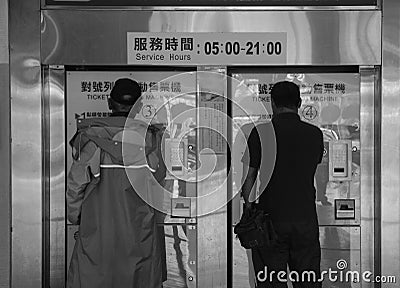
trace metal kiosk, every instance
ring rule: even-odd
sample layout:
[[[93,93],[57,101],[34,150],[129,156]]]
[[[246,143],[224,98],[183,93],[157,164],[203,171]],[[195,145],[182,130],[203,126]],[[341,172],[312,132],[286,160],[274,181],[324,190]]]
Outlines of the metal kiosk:
[[[322,269],[335,268],[339,260],[345,261],[349,270],[383,272],[399,271],[397,262],[389,260],[388,253],[381,254],[381,240],[390,232],[385,224],[390,218],[389,214],[381,214],[380,206],[390,207],[387,198],[383,199],[380,163],[382,141],[389,141],[388,130],[381,131],[380,123],[392,123],[380,114],[381,109],[390,110],[390,91],[381,89],[390,61],[382,48],[381,30],[391,26],[382,21],[382,2],[374,0],[326,1],[287,1],[283,4],[270,0],[244,3],[197,0],[187,3],[151,0],[141,7],[126,0],[104,1],[10,0],[10,53],[12,153],[12,268],[11,281],[15,287],[64,287],[75,227],[65,220],[65,191],[66,173],[71,161],[67,142],[75,131],[76,119],[107,116],[106,99],[115,80],[121,77],[130,77],[139,81],[146,96],[140,117],[145,120],[154,118],[169,127],[170,136],[165,154],[171,173],[168,177],[170,195],[162,203],[171,214],[158,224],[164,227],[166,237],[168,278],[163,287],[252,287],[254,276],[246,254],[231,233],[240,216],[240,198],[231,193],[238,184],[229,172],[231,156],[226,149],[238,130],[230,124],[235,119],[243,125],[256,121],[267,121],[271,114],[262,112],[261,106],[269,108],[269,90],[272,83],[284,79],[297,82],[301,88],[303,103],[299,113],[302,119],[320,127],[324,134],[325,148],[324,165],[315,178],[322,250]],[[325,280],[324,287],[372,287],[373,283],[329,283]],[[227,99],[234,100],[245,108],[246,113],[235,109]],[[385,0],[388,11],[398,4]],[[396,191],[387,188],[387,195],[395,195]],[[251,93],[241,93],[241,85]],[[399,18],[392,13],[387,17]]]

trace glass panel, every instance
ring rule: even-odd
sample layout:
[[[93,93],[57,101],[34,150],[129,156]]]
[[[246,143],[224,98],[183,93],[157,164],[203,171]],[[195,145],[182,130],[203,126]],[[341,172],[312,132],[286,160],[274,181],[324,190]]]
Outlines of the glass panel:
[[[163,288],[183,288],[194,287],[197,279],[195,278],[196,272],[196,232],[195,226],[187,225],[165,225],[159,227],[165,231],[166,260],[167,267],[167,280],[163,284]]]
[[[108,108],[107,99],[116,79],[126,77],[134,79],[141,85],[143,93],[141,111],[135,118],[145,122],[161,126],[165,131],[164,161],[172,167],[167,167],[167,177],[165,183],[165,193],[156,208],[168,214],[164,222],[186,222],[182,219],[171,219],[172,198],[196,196],[196,189],[194,185],[186,185],[187,181],[193,183],[196,179],[195,173],[197,164],[196,151],[196,76],[194,72],[181,73],[177,72],[143,71],[130,72],[126,71],[68,71],[67,76],[67,102],[66,106],[67,110],[66,116],[67,124],[67,142],[71,139],[76,131],[76,121],[80,119],[102,117],[107,117],[111,114]],[[67,170],[72,165],[71,148],[68,144],[67,151]],[[195,215],[196,202],[192,199],[189,204],[192,210],[189,215]],[[182,163],[183,168],[173,164],[173,160]],[[187,215],[182,213],[187,213],[182,210],[176,215]],[[179,203],[182,204],[184,208],[187,203]],[[178,168],[182,171],[173,171]],[[175,152],[180,150],[178,154],[170,152]]]
[[[135,79],[140,85],[142,89],[142,108],[135,118],[163,131],[162,152],[163,161],[167,167],[166,175],[158,194],[152,206],[163,213],[156,213],[158,224],[158,234],[166,241],[160,246],[165,256],[162,262],[167,266],[162,268],[166,278],[163,287],[196,287],[197,263],[197,231],[196,210],[197,206],[196,197],[197,193],[196,182],[197,160],[196,72],[156,71],[68,71],[66,75],[66,104],[67,142],[71,139],[76,131],[76,122],[81,119],[110,117],[107,100],[115,81],[120,78],[128,78]],[[75,243],[74,236],[79,226],[67,224],[67,270]],[[72,166],[72,148],[68,145],[66,157],[67,171]]]
[[[351,287],[356,288],[361,287],[359,283],[350,283],[344,281],[347,275],[348,279],[352,279],[350,274],[346,273],[348,271],[353,271],[360,275],[360,279],[362,278],[360,272],[360,261],[361,257],[360,242],[361,241],[360,234],[360,227],[346,227],[326,226],[324,227],[320,227],[321,261],[321,271],[329,271],[330,268],[333,271],[338,271],[337,275],[338,279],[337,281],[331,281],[335,278],[329,279],[328,274],[324,279],[323,288],[329,288],[333,287],[338,288],[344,288]],[[342,282],[340,277],[344,277]],[[344,273],[340,273],[341,270]]]
[[[262,122],[269,121],[272,111],[270,93],[273,83],[284,80],[296,82],[300,87],[302,102],[299,112],[301,119],[319,127],[323,131],[325,148],[323,162],[318,166],[314,182],[317,192],[317,211],[320,225],[360,225],[360,85],[359,74],[353,73],[310,73],[306,74],[292,73],[263,74],[258,73],[238,73],[231,76],[238,81],[232,81],[232,99],[235,103],[232,107],[233,122],[240,126],[245,135],[249,135],[252,128]],[[253,287],[254,272],[251,266],[251,255],[241,247],[239,242],[233,234],[233,275],[235,287]],[[355,258],[350,259],[347,254],[352,254],[354,249],[359,249],[359,243],[357,248],[351,247],[349,251],[336,248],[339,253],[333,253],[323,248],[321,269],[329,267],[335,268],[337,264],[332,262],[334,257],[338,262],[341,256],[353,263],[359,263],[360,255],[356,254]],[[338,240],[338,246],[344,239],[357,238],[360,242],[359,229],[354,237],[342,236],[354,234],[349,227],[331,228],[338,232],[335,238],[329,229],[321,227],[321,244],[326,244],[329,239],[333,241]],[[237,195],[233,202],[232,210],[233,226],[239,221],[242,211],[242,200]],[[235,166],[235,175],[233,182],[234,189],[239,189],[241,176],[240,165]],[[240,139],[244,143],[235,144],[243,155],[246,143],[244,139]],[[238,129],[233,127],[233,139],[237,140]],[[345,162],[338,164],[339,158]],[[334,238],[324,238],[328,234]],[[341,159],[339,154],[347,156]],[[261,191],[255,191],[258,195]]]
[[[163,288],[186,288],[195,287],[197,281],[196,276],[197,263],[196,246],[196,226],[192,225],[175,225],[159,225],[160,237],[165,237],[165,253],[163,253],[165,258],[163,269],[164,276],[166,280],[163,284]],[[78,229],[78,225],[68,225],[68,239],[67,237],[68,252],[67,259],[69,264],[70,262],[73,248],[75,244],[74,236],[76,237]]]

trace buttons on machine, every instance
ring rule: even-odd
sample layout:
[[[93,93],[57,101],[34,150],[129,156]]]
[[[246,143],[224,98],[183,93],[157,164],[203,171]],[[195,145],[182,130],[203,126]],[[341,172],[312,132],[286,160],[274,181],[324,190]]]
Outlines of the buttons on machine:
[[[351,181],[351,177],[352,177],[351,173],[352,153],[352,145],[351,140],[340,140],[338,141],[333,141],[329,142],[329,181]]]

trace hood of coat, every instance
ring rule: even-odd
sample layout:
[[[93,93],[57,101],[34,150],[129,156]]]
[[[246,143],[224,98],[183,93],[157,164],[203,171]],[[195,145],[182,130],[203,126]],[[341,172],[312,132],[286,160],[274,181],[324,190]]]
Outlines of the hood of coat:
[[[71,145],[77,150],[83,148],[88,141],[93,141],[100,148],[111,156],[113,163],[121,165],[141,165],[146,164],[146,143],[149,143],[146,139],[148,127],[146,123],[139,120],[130,119],[125,117],[111,117],[107,118],[98,118],[78,120],[78,132],[71,141]]]

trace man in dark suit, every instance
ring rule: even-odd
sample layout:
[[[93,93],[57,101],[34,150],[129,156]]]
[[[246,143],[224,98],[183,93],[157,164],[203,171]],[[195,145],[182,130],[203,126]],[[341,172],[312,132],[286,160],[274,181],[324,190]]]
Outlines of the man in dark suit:
[[[251,131],[248,141],[247,152],[243,158],[244,169],[247,173],[241,190],[245,201],[245,209],[249,209],[255,204],[249,200],[250,192],[255,182],[258,173],[260,173],[260,193],[258,207],[270,214],[275,229],[278,236],[277,241],[271,246],[252,250],[253,263],[257,279],[257,287],[286,287],[287,267],[289,267],[292,276],[300,275],[293,284],[295,288],[312,287],[321,287],[321,282],[316,281],[320,278],[320,260],[321,256],[319,240],[319,231],[315,203],[315,196],[314,177],[317,166],[321,161],[323,154],[323,135],[319,128],[300,120],[298,113],[301,103],[299,87],[291,82],[283,81],[275,84],[271,91],[271,98],[273,113],[272,123],[261,124]],[[276,155],[271,155],[273,150],[269,149],[271,141],[276,141]],[[271,165],[275,158],[275,166]]]

